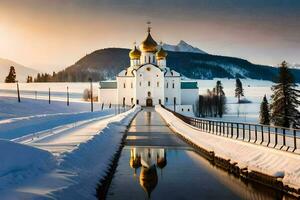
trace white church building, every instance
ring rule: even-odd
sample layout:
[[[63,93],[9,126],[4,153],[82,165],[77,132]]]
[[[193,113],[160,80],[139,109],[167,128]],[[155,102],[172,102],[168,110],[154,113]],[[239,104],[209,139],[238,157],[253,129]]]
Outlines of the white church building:
[[[116,80],[102,81],[101,80],[98,95],[99,101],[100,103],[109,104],[134,105],[135,104],[143,106],[152,106],[161,104],[173,109],[175,108],[177,112],[188,114],[193,114],[195,104],[198,98],[199,89],[196,81],[188,81],[182,80],[181,74],[173,70],[167,66],[167,52],[152,38],[149,26],[147,38],[140,44],[139,48],[135,45],[129,54],[130,62],[130,66],[126,69],[122,71],[116,76]]]

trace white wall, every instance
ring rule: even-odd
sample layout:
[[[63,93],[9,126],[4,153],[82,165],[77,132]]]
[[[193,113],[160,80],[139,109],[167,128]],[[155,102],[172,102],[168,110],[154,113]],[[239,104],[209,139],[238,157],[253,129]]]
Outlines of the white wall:
[[[146,105],[146,100],[148,96],[148,92],[152,93],[151,94],[151,97],[153,101],[153,105],[155,105],[159,104],[159,100],[160,98],[163,105],[164,101],[164,76],[163,71],[162,71],[158,68],[150,64],[142,67],[137,70],[136,75],[136,86],[137,86],[135,98],[139,100],[139,104],[143,106]],[[150,82],[150,86],[148,86],[148,82]],[[159,82],[159,86],[157,86],[157,82]]]
[[[198,96],[199,90],[197,89],[181,89],[181,103],[185,105],[194,105],[199,97]]]
[[[174,98],[176,98],[176,104],[181,104],[181,96],[180,89],[181,91],[180,77],[165,77],[165,90],[164,94],[165,98],[165,105],[173,105],[174,103]],[[166,98],[168,98],[168,101],[166,101]],[[173,82],[174,84],[174,89],[173,86]]]
[[[117,77],[117,84],[118,92],[117,94],[118,104],[123,104],[123,98],[125,98],[125,103],[126,105],[130,105],[135,104],[134,94],[135,86],[136,88],[134,78],[136,77],[131,77],[127,76],[129,77]],[[125,87],[124,89],[124,85],[125,83]]]

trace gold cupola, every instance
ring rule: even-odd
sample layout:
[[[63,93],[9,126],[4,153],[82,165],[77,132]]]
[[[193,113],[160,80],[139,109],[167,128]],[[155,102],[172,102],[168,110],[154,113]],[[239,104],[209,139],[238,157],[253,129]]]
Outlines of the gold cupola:
[[[168,55],[166,51],[164,50],[162,46],[161,46],[159,50],[156,54],[156,59],[159,60],[166,59],[167,55]]]
[[[146,39],[141,43],[140,47],[141,51],[146,52],[150,52],[155,53],[157,50],[157,46],[158,46],[157,42],[153,39],[150,32],[151,29],[152,28],[148,27],[148,34]]]
[[[137,49],[136,45],[134,48],[135,49],[133,49],[129,52],[129,56],[131,60],[135,60],[140,59],[141,53],[141,51]]]

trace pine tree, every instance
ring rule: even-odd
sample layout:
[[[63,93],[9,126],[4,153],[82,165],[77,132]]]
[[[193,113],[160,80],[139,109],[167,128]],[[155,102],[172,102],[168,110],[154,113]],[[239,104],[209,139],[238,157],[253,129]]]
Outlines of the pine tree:
[[[9,73],[5,80],[5,83],[15,83],[16,81],[16,72],[14,67],[12,66],[11,65]]]
[[[265,94],[262,101],[262,102],[260,106],[260,124],[269,125],[270,123],[270,114],[269,105]]]
[[[278,126],[300,128],[300,113],[297,109],[300,105],[300,90],[296,89],[297,85],[295,84],[294,79],[288,68],[287,64],[284,60],[281,65],[279,69],[279,76],[276,85],[272,86],[273,95],[271,96],[272,100],[271,109],[271,119],[274,124]]]
[[[32,76],[27,76],[26,82],[28,83],[32,83],[33,81],[33,80]]]
[[[244,91],[242,85],[242,83],[238,77],[236,80],[236,81],[235,97],[239,98],[238,99],[238,103],[240,103],[240,97],[243,96],[244,96]]]
[[[226,100],[225,93],[223,89],[223,85],[222,85],[221,81],[217,81],[215,91],[216,91],[217,101],[216,107],[217,113],[218,116],[219,114],[219,117],[222,117],[225,112],[225,108]]]

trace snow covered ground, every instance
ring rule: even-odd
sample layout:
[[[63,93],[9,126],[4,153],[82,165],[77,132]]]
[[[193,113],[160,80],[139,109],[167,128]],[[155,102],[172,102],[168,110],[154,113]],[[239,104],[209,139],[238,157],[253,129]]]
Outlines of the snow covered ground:
[[[19,83],[20,94],[22,98],[23,97],[31,98],[35,99],[35,92],[37,92],[37,98],[40,99],[48,99],[48,91],[50,87],[51,93],[51,98],[57,100],[61,100],[65,101],[67,96],[66,91],[67,93],[67,87],[69,87],[70,100],[75,101],[82,101],[83,93],[84,90],[90,88],[90,83],[88,82],[51,82],[49,83]],[[17,87],[16,83],[0,83],[0,96],[11,96],[16,97],[17,95]],[[94,96],[97,96],[97,91],[99,86],[99,82],[94,82],[93,85],[93,90]]]
[[[0,122],[0,138],[5,139],[12,139],[20,137],[31,134],[35,134],[42,131],[54,131],[58,127],[63,125],[76,123],[88,120],[97,119],[104,116],[110,116],[116,114],[117,110],[113,107],[109,109],[107,107],[103,110],[101,110],[101,106],[98,104],[94,104],[95,111],[91,113],[90,110],[90,104],[83,102],[71,102],[69,107],[64,102],[60,101],[54,101],[49,105],[47,100],[23,99],[21,103],[18,103],[14,98],[10,97],[0,97],[0,111],[1,115]]]
[[[259,80],[247,79],[241,79],[243,86],[244,90],[245,98],[251,101],[253,103],[245,104],[237,104],[237,98],[235,98],[235,79],[220,79],[216,78],[212,80],[197,80],[200,91],[199,90],[200,95],[205,95],[208,89],[212,90],[213,87],[215,87],[217,81],[219,80],[222,82],[227,99],[227,112],[221,120],[230,121],[242,122],[259,123],[259,114],[260,104],[264,95],[266,95],[270,103],[270,98],[272,94],[271,88],[274,83],[270,81]]]
[[[74,127],[67,127],[53,134],[43,135],[32,140],[27,140],[24,138],[18,141],[26,144],[15,143],[5,140],[0,140],[0,145],[2,160],[5,165],[1,165],[0,170],[0,193],[1,199],[61,199],[62,196],[65,199],[95,199],[96,186],[100,179],[104,176],[114,154],[119,147],[125,130],[131,120],[140,109],[140,106],[118,115],[95,120],[91,120]],[[18,157],[22,159],[14,159]]]
[[[215,135],[203,132],[183,122],[174,116],[173,114],[157,105],[156,111],[160,113],[173,130],[193,142],[197,145],[209,151],[213,151],[215,155],[226,159],[230,159],[232,163],[236,161],[241,168],[246,167],[250,170],[253,170],[276,177],[284,174],[283,183],[297,189],[300,188],[300,155],[269,148],[241,141]]]

